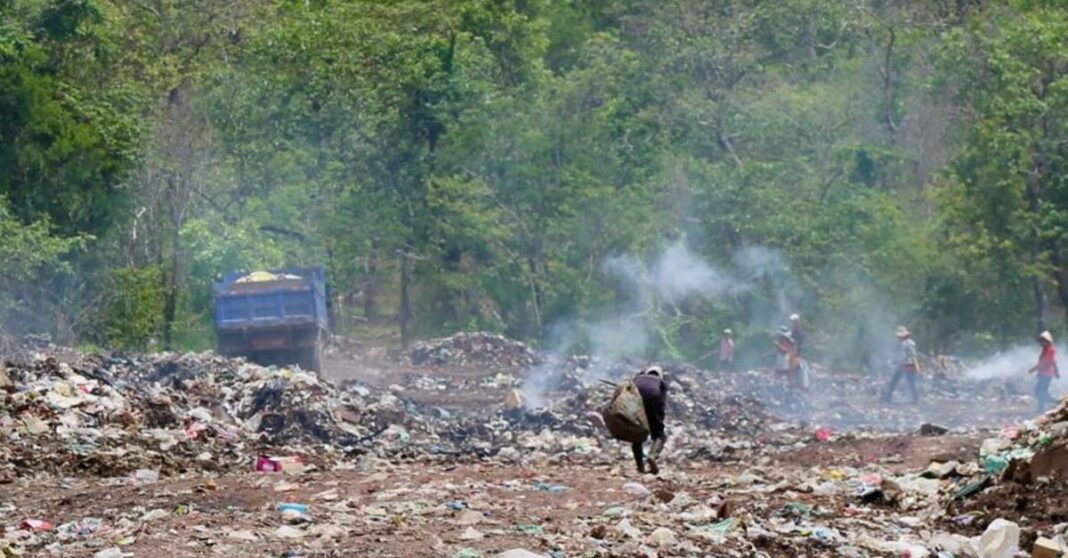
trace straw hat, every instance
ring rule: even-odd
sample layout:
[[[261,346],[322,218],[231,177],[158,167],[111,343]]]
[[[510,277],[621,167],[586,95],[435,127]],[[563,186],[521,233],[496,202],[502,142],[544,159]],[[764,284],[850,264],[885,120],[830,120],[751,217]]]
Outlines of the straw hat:
[[[802,318],[801,317],[800,315],[796,313],[789,315],[789,321],[793,322],[798,321]]]
[[[1047,342],[1052,344],[1053,343],[1053,339],[1051,333],[1047,330],[1048,331],[1043,331],[1040,335],[1039,333],[1038,339],[1047,341]]]
[[[909,330],[904,326],[899,326],[896,331],[895,335],[900,338],[909,337],[911,334]]]

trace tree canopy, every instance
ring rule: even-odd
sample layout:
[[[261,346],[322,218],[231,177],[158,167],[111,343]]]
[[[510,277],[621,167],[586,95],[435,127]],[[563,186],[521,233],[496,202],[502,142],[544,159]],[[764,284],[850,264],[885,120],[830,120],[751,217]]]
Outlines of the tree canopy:
[[[210,2],[190,0],[0,0],[0,219],[6,268],[0,275],[5,327],[124,347],[212,345],[210,281],[229,270],[320,264],[328,269],[334,329],[356,335],[388,335],[400,341],[461,329],[488,329],[549,345],[594,347],[598,323],[637,319],[649,337],[648,354],[695,358],[715,347],[717,331],[729,326],[757,344],[790,313],[801,312],[815,333],[815,350],[845,365],[859,362],[899,324],[910,324],[931,351],[964,351],[1003,345],[1065,323],[1068,295],[1064,249],[1068,234],[1068,9],[1055,0],[901,2],[812,0],[695,2],[676,0],[343,0]]]

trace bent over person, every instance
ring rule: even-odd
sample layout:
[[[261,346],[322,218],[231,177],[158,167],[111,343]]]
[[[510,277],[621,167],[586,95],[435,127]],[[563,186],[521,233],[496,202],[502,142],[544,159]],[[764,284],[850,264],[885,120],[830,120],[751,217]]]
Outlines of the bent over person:
[[[656,462],[666,441],[665,420],[668,386],[661,368],[657,366],[652,366],[637,375],[633,381],[641,396],[650,430],[650,437],[652,441],[648,458],[644,458],[643,441],[632,443],[632,449],[639,473],[646,472],[645,462],[648,462],[648,471],[654,475],[660,473]]]

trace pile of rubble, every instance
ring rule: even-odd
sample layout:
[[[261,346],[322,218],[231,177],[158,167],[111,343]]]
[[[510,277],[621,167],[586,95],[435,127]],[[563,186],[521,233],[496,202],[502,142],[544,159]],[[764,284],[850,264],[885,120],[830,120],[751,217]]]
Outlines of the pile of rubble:
[[[474,459],[498,455],[508,460],[521,454],[607,456],[622,447],[586,416],[604,402],[612,389],[603,382],[605,372],[592,366],[588,359],[568,359],[544,406],[515,406],[503,394],[496,404],[444,405],[411,397],[422,387],[441,394],[440,385],[465,386],[471,393],[497,390],[504,394],[522,381],[518,375],[499,373],[476,382],[454,382],[431,376],[413,376],[408,387],[371,388],[354,380],[337,384],[298,369],[262,366],[209,353],[56,357],[52,350],[20,364],[9,363],[0,378],[0,468],[0,476],[79,472],[108,477],[149,469],[164,475],[197,470],[249,469],[260,455],[299,455],[321,467],[332,467],[356,455],[370,454],[391,459],[441,460]],[[718,392],[685,367],[668,368],[681,387],[670,398],[672,420],[678,432],[668,450],[678,456],[722,456],[756,447],[770,419],[756,400]],[[509,348],[492,354],[523,354],[526,362],[536,362],[531,350],[520,344],[503,344]],[[628,374],[629,366],[614,365],[613,374]]]
[[[483,365],[496,368],[533,366],[539,362],[539,354],[524,343],[499,335],[486,332],[475,332],[471,333],[461,332],[448,337],[417,342],[408,356],[414,365],[447,366]]]
[[[0,382],[0,474],[16,475],[80,471],[110,477],[139,469],[172,472],[194,469],[223,469],[233,466],[247,466],[261,452],[281,447],[327,458],[350,449],[375,431],[378,408],[306,372],[281,368],[267,368],[210,354],[164,354],[133,358],[97,358],[73,365],[48,357],[40,357],[27,364],[7,365]]]
[[[1041,417],[1002,430],[998,436],[985,439],[980,446],[976,465],[969,463],[966,470],[954,469],[953,496],[948,507],[949,520],[963,528],[974,530],[994,517],[1017,521],[1032,537],[1051,532],[1064,531],[1068,524],[1068,472],[1068,398],[1058,406]]]

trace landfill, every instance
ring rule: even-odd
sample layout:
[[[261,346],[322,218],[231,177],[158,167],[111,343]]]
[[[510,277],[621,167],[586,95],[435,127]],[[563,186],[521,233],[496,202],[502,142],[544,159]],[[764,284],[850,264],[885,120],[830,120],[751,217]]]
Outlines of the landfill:
[[[768,370],[716,373],[685,362],[661,362],[670,383],[668,436],[659,476],[637,474],[627,444],[610,438],[599,412],[618,386],[648,362],[544,354],[520,342],[489,333],[466,333],[418,344],[390,361],[362,362],[352,353],[321,377],[294,367],[266,367],[209,353],[86,354],[45,343],[23,349],[0,368],[0,556],[156,556],[163,547],[170,556],[380,556],[519,557],[698,556],[1059,556],[1068,550],[1068,401],[1037,418],[1026,395],[994,383],[969,383],[948,376],[926,383],[923,406],[877,404],[881,382],[814,366],[811,416],[800,422],[788,394]]]

